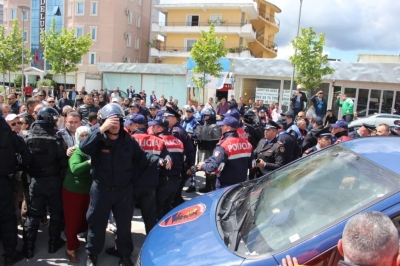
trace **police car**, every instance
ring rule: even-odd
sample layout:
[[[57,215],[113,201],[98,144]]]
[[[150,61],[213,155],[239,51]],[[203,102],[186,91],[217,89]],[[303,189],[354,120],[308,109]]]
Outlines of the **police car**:
[[[396,226],[400,229],[400,169],[397,164],[400,160],[400,138],[390,137],[373,137],[358,139],[341,143],[302,158],[261,178],[212,192],[188,201],[169,212],[148,235],[135,265],[279,265],[285,255],[296,256],[301,264],[332,266],[342,259],[336,248],[347,220],[355,214],[369,210],[381,211],[391,217]]]

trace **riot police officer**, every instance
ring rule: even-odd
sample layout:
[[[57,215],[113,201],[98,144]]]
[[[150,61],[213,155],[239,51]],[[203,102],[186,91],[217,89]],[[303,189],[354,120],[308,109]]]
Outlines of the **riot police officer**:
[[[183,168],[182,167],[181,179],[182,177],[177,193],[176,193],[173,201],[174,207],[184,202],[184,200],[182,197],[182,191],[185,184],[188,179],[192,174],[190,167],[194,165],[195,161],[195,151],[194,146],[190,137],[184,128],[179,123],[181,115],[177,111],[172,108],[167,106],[164,114],[163,115],[169,123],[168,135],[169,134],[179,139],[183,143],[184,147],[184,155],[186,156]]]
[[[220,127],[216,125],[216,115],[215,111],[211,108],[206,108],[202,110],[202,114],[204,117],[204,125],[200,125],[196,127],[197,142],[198,148],[198,162],[201,162],[212,156],[214,150],[221,136],[221,131]],[[206,193],[215,190],[216,180],[216,174],[206,173],[206,183],[204,188],[199,189],[199,192]]]
[[[239,123],[237,119],[231,116],[226,116],[223,121],[217,122],[217,125],[221,126],[222,136],[215,149],[212,156],[204,161],[199,163],[197,167],[198,170],[211,173],[214,172],[218,175],[216,187],[221,188],[246,181],[247,177],[247,171],[255,166],[254,157],[252,151],[252,145],[247,140],[240,137],[237,132],[237,128],[239,128]]]
[[[134,174],[133,164],[137,162],[144,167],[152,164],[156,161],[158,161],[158,157],[152,155],[144,152],[139,145],[123,128],[123,122],[124,112],[118,104],[112,103],[106,105],[100,110],[99,119],[100,128],[96,130],[80,143],[80,150],[91,157],[93,172],[93,184],[90,190],[91,201],[87,214],[89,229],[86,248],[88,254],[87,263],[88,266],[96,265],[98,256],[103,248],[108,218],[111,210],[115,217],[118,230],[116,243],[121,257],[118,265],[133,265],[130,256],[133,250],[133,245],[131,236],[132,200],[132,187],[131,180]]]
[[[285,148],[283,143],[277,140],[277,133],[280,126],[276,123],[271,120],[265,125],[264,139],[260,140],[257,147],[254,151],[257,160],[256,161],[258,169],[257,172],[257,177],[260,177],[284,165],[285,159]]]
[[[48,205],[50,213],[49,236],[50,236],[48,253],[54,253],[65,243],[60,237],[61,229],[63,221],[62,194],[63,172],[68,165],[66,153],[67,147],[62,138],[56,134],[56,125],[59,114],[55,109],[48,107],[42,107],[37,114],[37,121],[32,124],[32,128],[25,137],[25,141],[29,149],[33,155],[33,159],[29,165],[30,184],[29,191],[30,200],[28,206],[27,219],[24,228],[24,249],[26,258],[32,258],[34,255],[35,243],[41,218],[46,214],[46,204]]]
[[[4,265],[11,265],[23,258],[16,250],[17,244],[17,218],[15,214],[14,199],[14,186],[12,178],[17,165],[17,158],[16,154],[20,155],[18,158],[21,165],[25,166],[29,164],[32,158],[30,151],[27,148],[24,142],[19,139],[15,132],[12,131],[10,127],[6,122],[3,117],[0,116],[0,196],[0,233],[3,244],[4,252]]]
[[[172,159],[173,163],[172,168],[168,169],[160,169],[159,181],[159,185],[157,189],[156,199],[157,214],[159,220],[168,212],[172,209],[172,202],[176,193],[177,193],[180,185],[182,168],[183,168],[184,158],[184,146],[182,141],[172,135],[168,135],[168,128],[169,122],[163,116],[149,122],[149,126],[153,126],[153,130],[154,134],[164,140],[165,145]]]

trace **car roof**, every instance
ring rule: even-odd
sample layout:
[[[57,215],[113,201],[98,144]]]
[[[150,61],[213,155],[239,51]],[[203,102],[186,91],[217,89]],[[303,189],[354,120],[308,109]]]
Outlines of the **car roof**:
[[[397,165],[399,161],[400,157],[400,138],[394,136],[390,137],[384,137],[375,136],[371,137],[365,137],[344,142],[343,141],[340,145],[375,163],[399,175],[400,175],[400,167]]]

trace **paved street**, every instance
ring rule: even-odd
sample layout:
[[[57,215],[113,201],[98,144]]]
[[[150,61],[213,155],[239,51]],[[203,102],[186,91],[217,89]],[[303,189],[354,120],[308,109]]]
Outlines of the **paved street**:
[[[78,254],[81,261],[80,264],[73,264],[69,263],[65,256],[66,248],[64,245],[56,254],[49,254],[47,250],[48,248],[48,226],[41,226],[39,230],[38,237],[36,244],[35,254],[34,258],[28,260],[26,259],[16,264],[18,266],[28,266],[51,265],[85,265],[86,261],[86,254],[84,249],[85,241],[82,237],[81,241],[81,246],[78,251]],[[132,221],[132,237],[135,249],[131,259],[135,262],[137,254],[139,251],[146,237],[141,215],[139,209],[135,209],[134,215]],[[104,251],[100,255],[98,261],[98,265],[101,266],[118,265],[118,258],[107,255]],[[114,245],[114,236],[111,232],[107,231],[105,245],[104,247],[108,247]],[[197,189],[203,187],[205,183],[204,173],[200,172],[196,178],[197,184],[196,183]],[[202,194],[198,192],[192,193],[187,193],[183,193],[184,198],[188,200]],[[18,227],[19,235],[18,250],[22,250],[22,228]],[[0,254],[3,254],[3,249],[1,244]],[[3,262],[2,257],[1,259],[0,266]],[[187,185],[190,184],[188,180]]]

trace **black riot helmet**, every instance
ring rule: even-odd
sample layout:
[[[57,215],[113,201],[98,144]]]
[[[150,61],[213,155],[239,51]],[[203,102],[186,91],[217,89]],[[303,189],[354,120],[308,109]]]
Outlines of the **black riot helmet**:
[[[57,122],[59,115],[58,111],[53,108],[49,107],[44,107],[40,109],[37,115],[37,119],[36,123],[39,124],[50,124],[55,125]]]
[[[123,123],[124,113],[124,112],[122,108],[119,104],[113,103],[111,103],[106,105],[100,110],[98,117],[98,121],[101,126],[105,121],[108,118],[112,116],[116,116],[116,117],[120,118],[122,124]]]
[[[259,119],[255,112],[251,110],[248,111],[244,114],[243,119],[244,123],[247,124],[252,125],[257,124],[258,121],[259,123]]]
[[[209,116],[209,118],[207,119],[205,119],[205,121],[209,120],[213,121],[216,120],[216,115],[215,111],[211,108],[204,108],[201,112],[202,115],[205,116]]]

